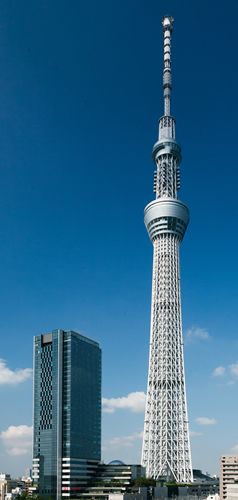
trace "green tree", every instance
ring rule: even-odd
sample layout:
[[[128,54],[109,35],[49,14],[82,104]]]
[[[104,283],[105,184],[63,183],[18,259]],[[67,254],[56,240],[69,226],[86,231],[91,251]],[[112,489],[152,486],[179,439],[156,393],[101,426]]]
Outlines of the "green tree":
[[[156,482],[153,478],[139,477],[140,478],[136,478],[133,482],[133,485],[139,487],[152,487],[156,486]]]

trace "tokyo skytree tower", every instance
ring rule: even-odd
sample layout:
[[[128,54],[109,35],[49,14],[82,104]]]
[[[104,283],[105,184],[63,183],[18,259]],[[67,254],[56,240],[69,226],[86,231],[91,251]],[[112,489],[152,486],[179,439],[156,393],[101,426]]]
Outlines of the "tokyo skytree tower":
[[[162,21],[164,36],[164,63],[163,78],[164,100],[164,114],[159,122],[159,137],[153,148],[153,157],[156,167],[154,182],[154,190],[157,198],[145,207],[145,224],[154,248],[153,263],[151,321],[149,367],[142,456],[142,463],[146,468],[146,475],[155,479],[162,478],[179,482],[193,482],[185,384],[181,311],[180,276],[180,260],[179,256],[180,244],[184,236],[189,219],[189,214],[187,206],[177,199],[177,192],[180,186],[180,173],[179,168],[181,157],[181,150],[175,138],[175,119],[170,115],[171,81],[171,37],[173,26],[173,18],[166,16]]]

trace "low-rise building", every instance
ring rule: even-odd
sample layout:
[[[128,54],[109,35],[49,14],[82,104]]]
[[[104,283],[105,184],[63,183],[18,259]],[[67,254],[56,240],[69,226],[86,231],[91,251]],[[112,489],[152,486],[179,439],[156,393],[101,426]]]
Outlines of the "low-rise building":
[[[133,487],[134,481],[137,479],[145,476],[145,469],[140,465],[126,465],[122,462],[118,460],[114,460],[108,464],[99,464],[95,475],[85,487],[81,488],[80,498],[86,498],[91,499],[93,498],[108,499],[111,494],[119,495],[124,494]]]
[[[228,498],[228,489],[227,491],[228,485],[233,485],[235,481],[238,481],[238,455],[225,455],[221,457],[220,464],[220,499],[223,500],[227,500]],[[238,495],[237,498],[238,500]]]
[[[0,473],[0,500],[5,500],[5,496],[9,493],[11,493],[12,489],[16,488],[18,485],[18,481],[14,479],[11,478],[10,474]]]
[[[228,484],[227,487],[227,500],[237,500],[238,498],[238,482],[234,482],[233,484]]]

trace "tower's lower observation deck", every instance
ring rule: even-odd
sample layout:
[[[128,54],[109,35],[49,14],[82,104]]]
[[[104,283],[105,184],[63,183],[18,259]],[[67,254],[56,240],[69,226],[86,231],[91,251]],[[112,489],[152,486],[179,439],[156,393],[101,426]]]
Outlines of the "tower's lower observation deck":
[[[182,240],[186,230],[189,220],[189,212],[187,206],[178,200],[169,198],[159,199],[155,200],[148,204],[145,209],[145,215],[144,219],[146,227],[150,238],[152,242],[157,239],[159,235],[168,233],[177,235],[180,241]]]

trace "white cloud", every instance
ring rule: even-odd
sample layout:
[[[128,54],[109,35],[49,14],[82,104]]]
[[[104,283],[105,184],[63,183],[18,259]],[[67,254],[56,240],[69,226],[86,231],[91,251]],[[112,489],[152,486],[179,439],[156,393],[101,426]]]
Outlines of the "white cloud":
[[[102,398],[103,413],[114,413],[115,410],[120,409],[128,409],[133,412],[143,412],[145,407],[146,395],[144,392],[132,392],[126,396],[115,398]]]
[[[226,366],[228,367],[223,366],[219,366],[217,367],[213,370],[212,375],[215,377],[221,377],[225,375],[229,376],[229,380],[224,384],[221,385],[226,386],[230,386],[235,384],[235,383],[238,379],[238,362],[236,362]]]
[[[32,374],[32,368],[18,369],[14,371],[7,367],[5,360],[1,359],[0,360],[0,385],[12,385],[21,383],[25,381],[30,378],[31,378]]]
[[[204,328],[203,328],[196,326],[192,326],[191,328],[187,330],[186,335],[186,339],[190,341],[197,339],[200,340],[205,341],[210,339],[211,337],[207,330]]]
[[[231,449],[232,453],[233,453],[237,454],[238,452],[238,444],[234,445]]]
[[[234,363],[230,365],[229,366],[229,370],[232,376],[237,377],[238,377],[238,362],[237,362],[235,363]]]
[[[234,380],[230,380],[225,384],[223,385],[227,386],[231,386],[235,384],[235,381]]]
[[[200,432],[194,431],[190,431],[190,437],[195,437],[200,436],[203,434]]]
[[[196,423],[203,426],[215,425],[217,423],[216,419],[212,418],[204,417],[199,417],[197,418],[196,419]]]
[[[143,438],[143,431],[135,433],[134,433],[130,435],[119,437],[115,437],[111,439],[106,441],[105,443],[104,450],[108,447],[113,448],[118,448],[131,447],[134,445],[135,441],[140,440]]]
[[[0,433],[0,437],[8,454],[12,456],[16,456],[25,455],[31,451],[32,441],[32,427],[25,425],[14,426],[12,425],[5,430]]]
[[[219,377],[224,375],[226,371],[226,368],[222,366],[219,366],[217,367],[213,370],[212,375],[215,377]]]

